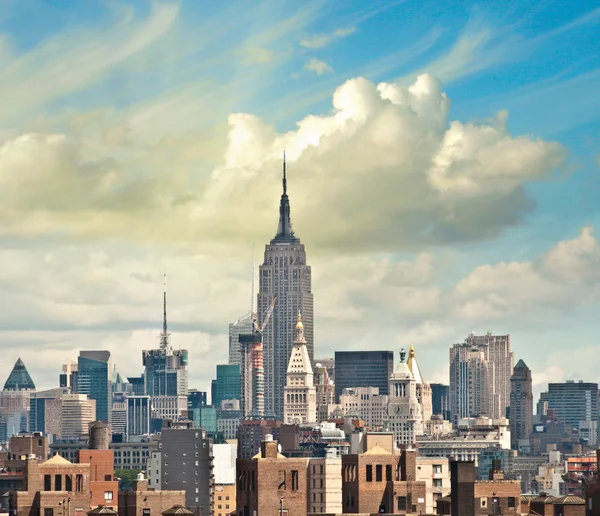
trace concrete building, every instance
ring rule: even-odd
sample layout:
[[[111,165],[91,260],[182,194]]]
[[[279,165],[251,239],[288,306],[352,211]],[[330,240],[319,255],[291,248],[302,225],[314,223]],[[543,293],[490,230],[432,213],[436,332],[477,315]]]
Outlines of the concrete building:
[[[368,430],[380,430],[384,428],[384,423],[388,417],[388,403],[389,399],[387,395],[379,395],[379,387],[358,387],[350,389],[344,389],[339,399],[339,405],[341,412],[344,416],[352,416],[364,420]]]
[[[191,423],[174,424],[171,428],[163,428],[160,438],[158,451],[152,452],[148,465],[148,478],[150,487],[159,490],[186,490],[186,508],[197,508],[205,514],[213,514],[213,486],[214,482],[213,467],[213,445],[212,440],[206,437],[206,432],[201,429],[191,428]]]
[[[89,425],[92,421],[96,420],[96,399],[88,399],[87,394],[64,394],[62,397],[61,420],[61,427],[60,438],[65,439],[77,439],[83,434],[87,434]]]
[[[464,343],[454,345],[450,350],[450,407],[454,423],[465,417],[478,417],[482,416],[494,418],[506,417],[506,411],[510,404],[510,379],[512,375],[514,363],[514,355],[510,348],[510,335],[495,336],[489,332],[483,336],[477,336],[472,333],[467,336]]]
[[[62,371],[59,377],[59,387],[68,389],[70,393],[76,393],[77,391],[78,363],[68,359],[67,363],[62,365]]]
[[[283,418],[284,389],[286,382],[286,373],[294,339],[294,326],[297,313],[302,312],[307,351],[312,365],[314,360],[313,295],[311,289],[311,268],[307,265],[305,247],[296,236],[292,228],[289,199],[287,193],[286,165],[284,158],[283,169],[283,190],[280,201],[279,222],[276,235],[265,248],[263,264],[259,268],[259,291],[257,299],[259,328],[263,326],[263,319],[276,296],[277,301],[270,320],[263,330],[265,410],[267,414]]]
[[[329,375],[327,367],[320,363],[317,363],[314,378],[316,396],[317,416],[317,421],[319,422],[326,421],[335,408],[335,386]]]
[[[342,459],[338,452],[335,448],[327,448],[326,456],[322,458],[311,458],[309,462],[307,484],[308,490],[307,494],[308,510],[309,513],[338,514],[342,513]]]
[[[523,360],[519,360],[515,367],[511,380],[510,409],[511,445],[512,449],[518,449],[520,440],[529,443],[530,435],[533,429],[533,398],[531,370],[527,366]]]
[[[69,391],[65,388],[57,388],[44,391],[31,392],[30,403],[29,432],[40,432],[49,436],[52,440],[60,437],[61,433],[61,422],[62,396]]]
[[[474,419],[462,419],[454,432],[448,435],[431,437],[427,436],[418,437],[416,444],[420,456],[431,458],[436,457],[464,461],[472,461],[477,465],[480,451],[493,446],[502,449],[510,449],[510,433],[508,420],[504,418],[496,420],[485,418]]]
[[[336,400],[338,400],[344,389],[359,387],[378,387],[380,395],[388,395],[388,383],[393,371],[393,353],[390,351],[346,351],[344,352],[335,352],[335,369],[336,373],[335,388]]]
[[[389,379],[389,397],[386,421],[385,422],[386,428],[394,433],[396,443],[410,445],[414,444],[418,436],[423,435],[424,431],[423,416],[423,408],[417,397],[417,383],[413,374],[408,367],[405,350],[400,351],[400,361],[395,371]]]
[[[261,449],[261,444],[269,434],[274,440],[280,440],[280,431],[282,424],[280,420],[272,419],[250,419],[242,421],[238,429],[238,459],[249,459],[255,456]]]
[[[159,396],[151,396],[152,419],[156,419],[161,420],[165,419],[176,420],[187,417],[188,403],[187,395],[163,395]]]
[[[433,414],[432,395],[431,387],[429,383],[424,381],[419,367],[417,361],[414,347],[411,343],[407,362],[408,368],[415,379],[416,385],[416,396],[421,408],[423,420],[423,425],[430,420]]]
[[[434,514],[437,506],[437,501],[450,494],[451,489],[450,480],[450,471],[449,460],[446,458],[433,458],[417,457],[416,462],[416,480],[426,484],[426,514]]]
[[[113,393],[112,408],[112,420],[111,427],[113,433],[118,434],[126,435],[127,425],[127,407],[126,394],[119,392]]]
[[[315,423],[317,418],[316,401],[316,393],[312,368],[304,334],[304,327],[300,313],[298,313],[296,328],[296,335],[289,359],[286,376],[286,384],[284,390],[284,424],[300,424]]]
[[[236,467],[237,471],[236,514],[241,515],[280,516],[282,513],[292,515],[296,514],[303,515],[307,513],[307,472],[309,460],[305,458],[287,458],[278,452],[278,443],[274,441],[271,435],[267,435],[261,446],[260,452],[251,459],[238,459]]]

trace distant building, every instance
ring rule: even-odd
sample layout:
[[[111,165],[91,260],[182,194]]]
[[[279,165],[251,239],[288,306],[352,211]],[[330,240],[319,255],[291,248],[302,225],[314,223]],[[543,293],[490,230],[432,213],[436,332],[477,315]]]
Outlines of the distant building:
[[[28,430],[29,424],[30,399],[31,395],[35,390],[35,386],[22,360],[19,358],[16,362],[4,385],[4,389],[0,394],[0,440],[7,441],[12,436]]]
[[[176,420],[181,419],[186,416],[188,409],[188,400],[187,395],[183,396],[172,395],[174,396],[161,395],[163,396],[155,396],[151,397],[152,419],[160,420],[167,419]]]
[[[275,440],[280,440],[280,431],[282,424],[280,420],[272,419],[248,419],[242,421],[238,429],[238,458],[251,458],[259,452],[261,448],[261,444],[267,435],[272,435]]]
[[[229,357],[228,364],[233,365],[242,366],[242,359],[239,338],[240,335],[251,334],[253,330],[252,313],[248,312],[245,316],[239,318],[236,322],[229,324]]]
[[[450,388],[448,385],[432,383],[431,385],[432,397],[432,412],[436,415],[441,415],[444,419],[449,421],[451,420],[450,407]]]
[[[344,416],[352,416],[364,420],[367,428],[373,430],[383,428],[384,424],[388,417],[388,395],[380,395],[378,387],[358,387],[353,389],[346,389],[341,393],[339,406],[341,411]]]
[[[99,350],[97,351],[80,351],[78,359],[78,368],[77,391],[78,394],[86,395],[90,400],[95,400],[96,404],[96,419],[107,422],[109,425],[112,420],[112,397],[110,351],[104,350]]]
[[[187,399],[188,397],[188,411],[191,411],[193,409],[208,406],[207,397],[207,393],[203,391],[199,391],[195,389],[189,389]]]
[[[204,430],[191,428],[183,423],[169,428],[163,428],[160,439],[159,450],[152,453],[148,467],[149,479],[149,486],[157,490],[169,490],[174,489],[186,491],[186,507],[192,509],[197,508],[203,514],[213,514],[213,447],[212,440],[207,438]]]
[[[217,411],[215,407],[211,406],[201,407],[197,409],[193,409],[191,416],[195,428],[201,428],[210,434],[213,434],[217,432]]]
[[[437,505],[437,501],[450,494],[451,489],[450,482],[450,467],[448,458],[433,458],[417,457],[416,462],[416,480],[426,484],[426,514],[435,514],[435,510]]]
[[[317,417],[317,422],[322,422],[327,420],[335,408],[335,386],[329,375],[329,370],[324,365],[317,361],[314,377],[314,382],[316,395]]]
[[[322,367],[326,368],[330,380],[334,385],[335,381],[335,358],[320,358],[315,360],[316,363],[321,364]]]
[[[151,398],[148,396],[128,396],[126,400],[127,408],[127,412],[126,433],[129,438],[131,436],[146,435],[150,434],[151,416]]]
[[[217,365],[216,369],[217,377],[212,383],[211,404],[215,407],[219,407],[222,400],[241,399],[241,388],[240,365],[225,365]]]
[[[96,419],[96,399],[89,399],[87,395],[83,394],[64,394],[62,397],[61,420],[61,430],[60,437],[63,439],[78,439],[82,434],[87,434],[89,424]]]
[[[393,353],[390,351],[345,351],[343,352],[335,352],[335,369],[336,373],[335,388],[336,400],[338,400],[344,389],[359,387],[378,387],[380,395],[388,395],[388,381],[393,372]]]
[[[62,388],[67,388],[72,393],[76,393],[77,391],[78,364],[70,359],[67,363],[62,365],[62,371],[59,377],[59,386]]]
[[[511,445],[513,449],[518,449],[520,440],[529,443],[530,435],[533,429],[533,402],[532,379],[531,371],[527,366],[523,360],[519,360],[515,367],[511,380],[510,409]]]
[[[315,423],[317,418],[316,393],[313,372],[304,335],[304,326],[299,312],[296,327],[296,335],[289,359],[286,377],[286,383],[284,391],[284,424],[298,424]]]
[[[553,410],[556,418],[561,422],[573,428],[579,428],[580,421],[592,421],[597,422],[599,417],[598,404],[598,383],[592,383],[568,381],[564,383],[548,383],[548,408]]]

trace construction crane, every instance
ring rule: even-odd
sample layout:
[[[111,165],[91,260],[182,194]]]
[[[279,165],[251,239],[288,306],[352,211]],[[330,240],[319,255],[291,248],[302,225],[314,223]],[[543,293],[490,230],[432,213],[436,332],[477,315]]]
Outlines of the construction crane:
[[[253,331],[254,335],[252,353],[252,360],[254,376],[254,402],[253,413],[260,417],[264,416],[264,373],[263,352],[262,333],[270,319],[276,303],[277,298],[275,297],[266,312],[264,318],[262,325],[259,327],[255,317],[253,317]]]

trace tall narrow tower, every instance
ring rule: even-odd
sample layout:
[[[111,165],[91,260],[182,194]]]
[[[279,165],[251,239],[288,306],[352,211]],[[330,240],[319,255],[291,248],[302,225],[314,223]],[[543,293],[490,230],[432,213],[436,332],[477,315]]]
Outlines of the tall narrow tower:
[[[289,200],[287,190],[286,164],[284,155],[282,184],[283,190],[280,201],[278,229],[276,235],[265,248],[263,264],[259,268],[259,292],[257,296],[259,324],[262,328],[264,315],[276,296],[277,303],[270,320],[263,330],[265,400],[265,413],[283,418],[283,393],[286,380],[286,372],[294,340],[294,329],[297,313],[302,312],[306,348],[312,365],[314,361],[313,298],[311,290],[311,268],[306,263],[306,255],[304,246],[292,229]]]
[[[518,449],[519,440],[529,440],[533,427],[533,403],[532,380],[531,370],[527,366],[523,360],[519,360],[515,367],[511,378],[510,407],[511,448]]]

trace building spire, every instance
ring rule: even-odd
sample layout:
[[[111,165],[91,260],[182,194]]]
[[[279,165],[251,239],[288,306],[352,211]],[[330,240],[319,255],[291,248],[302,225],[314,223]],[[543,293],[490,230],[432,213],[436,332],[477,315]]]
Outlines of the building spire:
[[[283,189],[283,195],[287,195],[287,187],[286,168],[286,158],[285,149],[284,147],[283,154],[283,177],[282,181]]]
[[[292,227],[290,213],[290,208],[289,199],[287,193],[286,155],[284,149],[283,158],[283,170],[282,185],[283,189],[280,202],[279,217],[279,221],[277,233],[275,237],[272,241],[273,244],[278,243],[299,243],[299,239],[295,237]]]
[[[164,282],[163,301],[163,329],[162,333],[160,337],[160,345],[161,349],[167,349],[168,345],[168,336],[169,336],[167,328],[167,286],[166,275],[165,273],[163,278]]]

